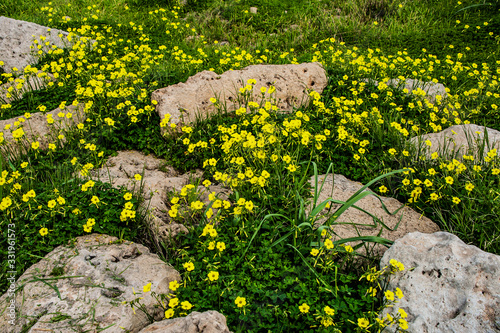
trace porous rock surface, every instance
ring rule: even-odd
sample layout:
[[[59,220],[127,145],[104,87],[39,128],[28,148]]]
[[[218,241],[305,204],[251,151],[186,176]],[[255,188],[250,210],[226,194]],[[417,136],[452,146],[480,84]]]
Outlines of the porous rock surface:
[[[399,222],[398,229],[391,231],[382,227],[379,222],[377,227],[363,226],[359,225],[355,226],[341,223],[352,223],[374,225],[373,218],[369,215],[351,206],[336,219],[336,223],[332,224],[331,229],[336,235],[332,239],[333,241],[352,237],[365,236],[377,236],[382,228],[380,236],[393,241],[404,236],[405,234],[416,231],[427,233],[432,233],[439,231],[439,227],[432,221],[406,206],[399,210],[397,214],[393,215],[388,214],[384,209],[380,201],[373,195],[369,195],[354,204],[379,218],[388,228],[394,229]],[[318,198],[317,204],[318,204],[329,198],[346,202],[353,195],[364,186],[361,183],[352,181],[341,175],[335,173],[334,177],[330,173],[328,176],[322,175],[318,176],[318,191],[323,179],[325,182]],[[404,205],[394,198],[384,197],[380,197],[389,212],[392,213]],[[317,224],[323,224],[342,204],[332,204],[328,215],[326,207],[321,213],[327,215],[319,220]],[[382,254],[387,248],[381,245],[375,245],[373,249],[376,254]],[[312,177],[309,183],[314,187],[315,182],[314,177]],[[360,242],[352,242],[352,247]],[[364,191],[371,191],[367,189]]]
[[[410,143],[420,148],[428,159],[434,152],[438,152],[440,156],[452,159],[453,158],[461,160],[464,154],[471,154],[477,159],[480,148],[484,144],[483,153],[485,157],[489,150],[494,148],[500,151],[500,131],[479,125],[471,124],[466,124],[462,125],[455,125],[437,133],[431,133],[423,135],[419,137],[417,136],[410,139]],[[425,144],[427,139],[431,142],[431,147]],[[489,141],[485,142],[486,136]]]
[[[326,72],[319,63],[304,63],[302,64],[274,65],[253,65],[240,70],[227,71],[220,75],[210,71],[202,71],[191,77],[184,83],[180,83],[154,91],[151,98],[158,102],[156,109],[162,120],[169,113],[173,123],[181,122],[187,124],[193,122],[198,116],[205,118],[217,110],[209,99],[215,96],[221,105],[225,104],[228,111],[232,111],[241,106],[236,99],[240,88],[244,87],[249,79],[254,79],[258,82],[254,86],[252,93],[254,101],[261,101],[260,87],[276,86],[275,98],[279,100],[278,107],[282,110],[291,110],[308,102],[309,100],[308,89],[321,93],[327,84]]]
[[[391,312],[396,313],[399,308],[403,308],[408,315],[406,319],[409,325],[408,332],[446,333],[453,332],[480,332],[491,333],[500,331],[500,256],[485,252],[474,246],[467,245],[456,236],[446,232],[439,232],[432,234],[413,232],[396,241],[385,253],[381,261],[381,266],[388,266],[391,259],[395,259],[404,264],[405,270],[394,275],[389,282],[388,289],[393,290],[399,287],[405,296],[394,306]],[[389,311],[385,310],[384,315]]]
[[[178,272],[149,251],[145,246],[127,241],[120,243],[117,238],[104,235],[93,234],[76,238],[74,247],[69,246],[59,246],[30,268],[18,279],[17,284],[20,288],[16,295],[17,325],[9,325],[7,312],[0,316],[0,325],[2,332],[17,333],[34,318],[35,322],[28,332],[55,332],[62,333],[79,331],[92,332],[108,327],[104,332],[108,333],[137,332],[149,324],[146,315],[139,310],[133,311],[130,305],[121,302],[134,300],[139,297],[143,297],[141,302],[156,319],[160,320],[164,315],[160,308],[156,308],[157,301],[151,296],[151,292],[143,293],[143,286],[151,282],[151,291],[168,294],[170,281],[181,280]],[[0,299],[0,314],[10,301],[5,293]],[[141,294],[134,295],[133,288]],[[57,269],[62,270],[59,274],[54,273]]]
[[[60,48],[64,48],[64,42],[58,35],[68,36],[68,32],[50,28],[29,22],[12,19],[1,15],[0,20],[0,61],[4,62],[3,69],[7,72],[11,72],[14,66],[19,70],[34,62],[35,58],[30,47],[36,38],[40,41],[40,36],[47,37],[43,43],[48,42]],[[46,51],[46,48],[41,49]]]
[[[202,178],[202,172],[198,171],[193,174],[181,174],[171,167],[166,165],[166,161],[157,158],[151,155],[146,155],[137,151],[119,151],[117,156],[110,157],[102,168],[95,170],[91,173],[91,178],[105,182],[109,182],[113,187],[118,188],[124,186],[131,191],[139,191],[142,182],[142,194],[145,198],[144,207],[148,209],[153,229],[156,235],[161,237],[174,236],[181,232],[187,233],[186,227],[181,224],[172,223],[171,219],[168,214],[170,204],[166,194],[170,191],[180,191],[184,185],[189,184],[191,178]],[[200,200],[208,203],[208,193],[215,192],[219,194],[221,198],[226,198],[227,190],[219,186],[211,185],[202,195]],[[133,176],[137,174],[143,175],[141,181],[135,180]]]
[[[225,317],[217,311],[207,311],[202,313],[198,312],[191,312],[188,316],[172,319],[168,319],[154,323],[141,330],[139,333],[228,333],[230,332],[227,326]]]
[[[39,141],[40,145],[40,149],[47,149],[49,143],[55,142],[58,135],[62,134],[70,128],[85,121],[86,117],[84,110],[84,104],[81,103],[77,106],[71,105],[67,106],[63,109],[58,108],[45,114],[39,112],[31,114],[30,118],[23,117],[17,117],[5,120],[0,120],[0,135],[6,141],[0,147],[0,151],[3,155],[7,153],[17,154],[19,150],[18,142],[13,139],[12,132],[17,129],[16,121],[22,126],[25,134],[24,137],[30,141]],[[47,117],[50,114],[54,120],[54,124],[48,124]],[[20,118],[26,119],[24,122],[19,122]],[[6,125],[10,125],[10,129],[5,129]]]

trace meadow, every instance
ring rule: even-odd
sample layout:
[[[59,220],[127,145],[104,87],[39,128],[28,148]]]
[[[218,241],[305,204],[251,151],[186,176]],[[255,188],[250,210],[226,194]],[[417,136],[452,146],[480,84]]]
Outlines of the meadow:
[[[377,313],[403,296],[400,290],[386,290],[385,278],[406,268],[396,261],[389,267],[378,267],[379,257],[346,244],[348,240],[335,238],[329,226],[335,224],[335,217],[319,228],[315,223],[331,202],[319,202],[307,180],[312,176],[333,172],[367,185],[378,195],[394,197],[468,243],[500,255],[500,162],[497,150],[446,158],[444,153],[428,157],[407,142],[411,137],[440,131],[456,124],[477,124],[500,130],[499,90],[500,2],[478,3],[474,1],[302,0],[165,1],[131,0],[26,1],[6,0],[0,4],[0,14],[68,31],[67,50],[50,46],[40,37],[34,42],[34,52],[47,51],[36,65],[9,74],[0,69],[0,83],[17,80],[12,102],[0,101],[0,120],[18,118],[15,125],[2,130],[14,133],[16,148],[6,145],[2,135],[0,165],[0,255],[7,258],[7,224],[15,224],[18,248],[16,267],[19,275],[53,249],[75,237],[93,232],[102,233],[144,244],[179,271],[184,280],[170,286],[173,294],[156,296],[168,319],[194,311],[217,310],[226,316],[231,332],[301,331],[310,332],[378,332],[390,325],[404,331],[407,327],[405,311],[380,318]],[[203,69],[220,73],[256,64],[292,64],[319,61],[327,71],[329,83],[321,95],[311,91],[311,104],[289,113],[278,112],[272,89],[262,91],[261,101],[248,100],[252,81],[240,88],[241,109],[228,111],[213,98],[220,113],[192,124],[178,124],[159,118],[150,95],[155,89],[182,82]],[[167,242],[156,242],[140,204],[145,200],[135,191],[112,188],[107,182],[90,180],[89,175],[119,150],[136,150],[162,158],[181,173],[202,169],[205,176],[184,187],[182,191],[169,193],[171,220],[186,226],[190,232]],[[86,120],[68,132],[61,131],[61,118],[46,118],[54,130],[47,150],[40,149],[40,142],[27,140],[21,124],[34,113],[84,103]],[[449,96],[429,102],[420,90],[410,94],[382,83],[394,78],[443,83]],[[39,71],[55,75],[42,91],[32,91],[18,76],[40,76]],[[223,184],[233,191],[227,200],[211,194],[209,204],[199,200],[210,184]],[[6,291],[6,263],[0,272],[0,292]],[[390,246],[390,241],[374,237],[360,240]],[[129,305],[145,311],[138,299]],[[354,196],[343,208],[354,204],[361,196]],[[19,99],[16,90],[31,90]],[[252,6],[259,8],[256,14],[249,12]],[[134,176],[140,186],[140,174]]]

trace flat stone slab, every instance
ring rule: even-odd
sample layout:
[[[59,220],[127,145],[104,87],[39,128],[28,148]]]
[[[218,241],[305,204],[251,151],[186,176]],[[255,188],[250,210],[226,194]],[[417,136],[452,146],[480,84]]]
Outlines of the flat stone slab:
[[[304,63],[302,64],[276,65],[253,65],[240,70],[227,71],[220,75],[210,71],[202,71],[191,77],[184,83],[180,83],[154,91],[151,98],[158,102],[156,109],[162,120],[169,113],[171,122],[188,124],[194,122],[198,115],[202,120],[217,110],[209,98],[216,97],[221,105],[225,104],[228,111],[232,111],[240,107],[237,98],[240,88],[244,87],[249,79],[256,79],[252,92],[253,100],[257,102],[261,100],[261,87],[269,88],[273,85],[276,89],[275,96],[279,101],[277,105],[283,111],[291,111],[294,107],[298,107],[309,102],[308,89],[321,93],[327,84],[326,72],[319,63]]]
[[[0,16],[0,61],[4,62],[3,68],[5,72],[11,72],[14,67],[21,71],[28,65],[36,62],[36,57],[32,56],[33,51],[30,47],[35,39],[44,44],[47,42],[60,48],[64,48],[64,43],[59,35],[66,36],[70,33],[56,29],[53,29],[33,23]],[[49,48],[45,45],[41,50],[46,52]],[[45,41],[40,41],[40,36],[46,37]]]
[[[382,228],[381,238],[382,237],[393,241],[411,232],[418,231],[426,233],[433,233],[440,230],[437,224],[406,206],[400,210],[397,214],[393,215],[386,213],[378,199],[374,195],[370,195],[355,203],[355,205],[369,212],[380,219],[386,225],[393,230],[399,222],[398,228],[393,231],[388,230],[384,228],[379,224],[376,228],[368,226],[356,226],[344,224],[333,224],[330,229],[337,235],[332,238],[333,241],[352,237],[365,236],[377,236]],[[325,175],[318,176],[318,187],[324,179],[325,183],[321,192],[319,193],[318,204],[329,198],[345,202],[363,186],[361,183],[352,181],[341,175],[335,173],[334,177],[330,173],[325,179]],[[339,216],[336,220],[337,223],[348,223],[365,224],[374,225],[373,218],[369,215],[355,208],[351,207]],[[381,197],[384,204],[388,211],[392,213],[404,205],[394,198],[385,197]],[[318,221],[318,225],[322,224],[342,205],[338,204],[332,204],[331,212]],[[376,253],[382,255],[387,248],[385,246],[377,245],[373,248]],[[314,188],[314,176],[310,179],[310,183]],[[324,209],[321,213],[326,214],[327,209]],[[353,246],[361,242],[353,242]]]
[[[461,332],[500,332],[500,256],[485,252],[474,246],[466,244],[454,235],[446,232],[439,232],[432,234],[413,232],[396,241],[385,253],[381,261],[381,267],[388,266],[392,258],[405,265],[405,270],[391,277],[387,288],[393,291],[399,287],[405,296],[391,308],[384,310],[382,317],[389,311],[396,314],[400,307],[408,314],[407,320],[409,325],[407,332],[427,332],[438,333]]]
[[[28,332],[47,332],[68,333],[77,331],[86,332],[102,332],[110,333],[137,332],[151,323],[141,310],[133,311],[130,304],[122,304],[143,296],[141,301],[156,320],[161,320],[164,316],[162,309],[153,306],[158,304],[150,292],[144,293],[142,287],[151,282],[151,291],[158,293],[168,294],[170,281],[180,281],[179,273],[142,245],[126,241],[122,243],[116,238],[105,235],[93,234],[76,238],[75,246],[59,246],[38,263],[32,266],[17,280],[16,285],[20,289],[15,295],[17,316],[16,325],[9,324],[9,310],[3,311],[10,303],[9,293],[4,294],[0,299],[0,327],[1,332],[18,333],[34,319],[33,325]]]

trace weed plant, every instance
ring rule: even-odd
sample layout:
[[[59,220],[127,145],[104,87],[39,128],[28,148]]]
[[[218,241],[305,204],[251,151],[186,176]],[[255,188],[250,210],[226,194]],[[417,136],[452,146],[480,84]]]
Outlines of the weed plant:
[[[335,233],[336,218],[369,192],[358,191],[348,202],[316,201],[321,182],[310,185],[309,178],[332,171],[362,182],[377,194],[395,197],[467,242],[493,253],[500,254],[499,205],[500,171],[498,151],[487,142],[479,142],[480,152],[468,151],[452,157],[446,151],[426,152],[433,145],[421,139],[421,149],[409,144],[409,138],[439,131],[454,125],[472,123],[500,130],[498,46],[500,39],[498,6],[470,7],[471,3],[440,2],[437,8],[423,2],[373,0],[331,1],[209,1],[165,2],[166,10],[146,1],[82,1],[84,10],[58,0],[40,6],[4,1],[0,6],[0,15],[26,19],[69,31],[66,50],[50,46],[45,56],[27,70],[0,73],[1,82],[12,84],[11,96],[0,105],[3,119],[15,117],[0,136],[2,155],[0,162],[0,254],[8,259],[7,227],[14,224],[17,242],[15,268],[19,275],[55,247],[92,231],[145,243],[180,272],[183,280],[170,284],[171,295],[155,295],[167,319],[186,315],[191,311],[218,310],[227,317],[230,330],[250,332],[270,331],[380,331],[390,324],[402,331],[407,327],[404,311],[380,318],[378,313],[405,295],[386,288],[386,278],[405,268],[394,260],[389,267],[378,267],[371,244],[390,246],[391,242],[377,237],[339,238]],[[272,87],[261,91],[261,100],[249,99],[255,83],[251,80],[241,87],[238,109],[229,111],[214,97],[212,101],[220,112],[191,124],[177,124],[158,116],[150,93],[161,87],[180,82],[199,71],[210,70],[220,73],[255,64],[293,64],[306,61],[321,62],[330,78],[322,94],[310,92],[310,104],[286,113],[279,112]],[[114,189],[103,179],[95,179],[93,169],[102,168],[108,156],[129,148],[160,157],[182,172],[204,169],[204,178],[186,186],[178,193],[169,193],[168,222],[183,223],[190,232],[162,244],[151,236],[140,194],[141,175],[134,175],[136,190]],[[26,122],[37,111],[44,113],[51,132],[45,144],[41,138],[31,137]],[[447,94],[430,99],[423,89],[404,90],[405,79],[444,84]],[[62,119],[77,117],[66,106],[82,105],[85,117],[70,131],[63,130]],[[208,192],[209,202],[202,202],[202,194],[214,183],[232,190],[227,199]],[[30,77],[46,77],[54,75],[42,91],[26,85]],[[0,274],[0,291],[7,289],[5,275],[11,264],[6,260]],[[60,106],[61,114],[49,117],[46,112]],[[138,298],[129,305],[145,312]],[[382,220],[374,219],[373,228],[385,228]],[[150,292],[151,281],[145,281],[144,292]],[[258,7],[257,15],[250,13],[250,6]],[[389,79],[398,79],[399,85],[389,85]],[[331,203],[342,205],[334,213]]]

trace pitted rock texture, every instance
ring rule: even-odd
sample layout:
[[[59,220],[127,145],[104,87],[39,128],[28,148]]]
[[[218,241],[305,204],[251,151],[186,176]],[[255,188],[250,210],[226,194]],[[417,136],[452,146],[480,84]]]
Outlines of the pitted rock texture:
[[[56,142],[58,135],[63,133],[72,127],[85,121],[86,117],[84,110],[84,104],[82,103],[77,106],[70,105],[62,109],[58,108],[45,114],[39,112],[32,114],[28,120],[25,116],[4,120],[0,120],[0,142],[5,141],[0,147],[1,154],[12,154],[16,155],[20,151],[19,142],[13,139],[12,132],[17,129],[16,122],[22,127],[25,134],[20,141],[21,143],[24,137],[30,141],[39,141],[40,145],[40,149],[44,150],[48,148],[48,144]],[[47,123],[47,117],[49,114],[52,116],[53,124]],[[19,121],[20,117],[24,119],[24,123]],[[4,128],[10,124],[9,130]]]
[[[455,158],[460,161],[465,153],[473,156],[477,159],[479,156],[480,150],[484,143],[483,154],[484,157],[491,149],[497,149],[497,154],[500,153],[500,131],[495,130],[490,128],[473,124],[467,124],[463,125],[454,125],[440,132],[428,134],[411,138],[410,143],[420,148],[428,159],[433,153],[438,152],[439,156],[451,159]],[[426,140],[431,141],[431,146],[426,145]]]
[[[228,111],[232,111],[240,107],[237,99],[240,88],[244,87],[249,79],[253,79],[257,81],[252,90],[253,100],[259,102],[261,97],[260,87],[276,86],[275,96],[278,101],[278,107],[282,110],[290,111],[294,108],[305,104],[310,100],[307,89],[321,93],[327,84],[326,72],[319,63],[302,63],[304,64],[274,65],[253,65],[240,70],[227,71],[220,75],[210,71],[202,71],[191,77],[185,83],[181,83],[157,90],[152,95],[152,99],[158,102],[156,109],[162,120],[169,113],[173,123],[181,122],[187,124],[193,122],[198,116],[205,118],[217,110],[209,99],[215,96],[221,105],[225,104]]]
[[[426,233],[432,233],[439,231],[439,227],[429,219],[425,217],[406,206],[399,210],[397,214],[393,215],[388,214],[383,208],[381,202],[373,195],[369,195],[354,204],[379,218],[388,228],[394,229],[399,221],[399,225],[396,230],[392,231],[382,227],[379,222],[377,227],[363,226],[355,226],[340,223],[351,223],[373,225],[373,218],[369,215],[351,206],[336,219],[336,224],[332,224],[331,229],[336,235],[332,239],[333,241],[352,237],[365,236],[377,236],[382,228],[380,236],[393,241],[401,237],[410,232],[418,231]],[[346,202],[353,195],[364,186],[361,183],[352,181],[341,175],[335,174],[334,177],[330,173],[325,180],[325,175],[318,176],[318,191],[324,179],[325,181],[323,188],[319,195],[317,203],[318,204],[329,198]],[[389,212],[392,213],[404,205],[394,198],[384,197],[380,197]],[[333,216],[335,212],[342,204],[331,204],[331,209],[329,213],[318,221],[318,225],[324,223],[328,217]],[[380,245],[375,245],[373,249],[376,254],[383,254],[387,247]],[[313,176],[309,182],[314,189],[315,181]],[[321,213],[326,214],[328,210],[325,208]],[[352,247],[360,242],[352,242]],[[365,251],[362,247],[359,251]],[[367,189],[364,191],[371,191]]]
[[[230,332],[227,326],[225,317],[217,311],[207,311],[202,313],[198,312],[192,312],[187,316],[173,319],[169,319],[154,323],[141,330],[140,333],[228,333]]]
[[[480,332],[491,333],[500,331],[500,256],[485,252],[474,246],[467,245],[454,235],[444,232],[439,232],[432,234],[426,234],[415,232],[397,240],[385,253],[381,261],[381,266],[388,266],[390,260],[394,259],[404,264],[405,270],[391,277],[388,288],[394,290],[399,287],[405,296],[394,306],[391,312],[396,313],[399,308],[403,308],[408,315],[406,319],[409,325],[408,332],[448,333],[453,332]],[[381,315],[385,316],[387,310]]]
[[[193,174],[180,174],[173,168],[167,165],[166,161],[154,157],[150,155],[145,155],[137,151],[120,151],[117,156],[109,158],[104,167],[94,171],[90,174],[93,179],[111,183],[113,187],[118,188],[124,186],[132,192],[140,190],[141,182],[143,183],[142,193],[145,199],[143,206],[149,210],[148,214],[151,220],[153,229],[156,235],[161,237],[174,236],[181,232],[187,233],[186,227],[181,224],[172,223],[171,219],[167,213],[171,206],[166,194],[170,191],[181,191],[182,187],[190,183],[190,179],[198,178],[202,178],[202,172],[198,171]],[[216,185],[211,185],[205,192],[200,199],[204,202],[208,202],[208,193],[215,192],[219,194],[221,199],[227,198],[228,190]],[[143,175],[141,181],[135,180],[133,176],[137,174]]]
[[[59,35],[63,36],[67,36],[68,32],[55,29],[51,29],[34,23],[17,20],[11,18],[0,16],[0,61],[4,62],[3,69],[7,72],[11,72],[14,67],[22,71],[26,66],[35,62],[37,58],[32,55],[31,44],[36,39],[40,41],[40,36],[47,37],[43,43],[48,42],[60,48],[64,48],[64,42]],[[46,51],[48,48],[42,48],[42,51]]]
[[[35,318],[35,323],[28,332],[38,332],[42,331],[63,333],[79,331],[92,332],[108,327],[104,332],[108,333],[137,332],[150,324],[145,314],[138,310],[134,313],[130,305],[121,302],[134,300],[139,297],[143,297],[141,302],[158,321],[164,317],[163,311],[153,306],[158,303],[149,293],[143,293],[143,286],[151,282],[151,291],[168,294],[170,281],[181,280],[178,272],[149,251],[145,246],[127,241],[119,242],[117,238],[104,235],[93,234],[76,238],[74,246],[59,246],[38,263],[30,267],[18,280],[16,284],[21,289],[16,293],[17,325],[8,324],[9,312],[2,312],[10,301],[6,292],[0,299],[0,325],[2,332],[15,333],[21,332],[24,326]],[[134,296],[133,290],[142,294]]]

